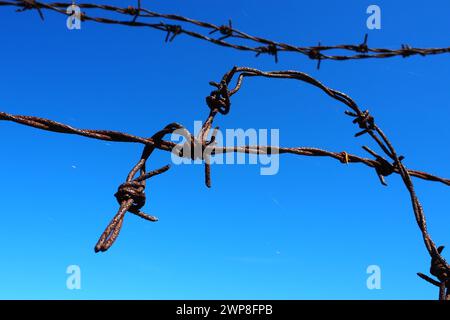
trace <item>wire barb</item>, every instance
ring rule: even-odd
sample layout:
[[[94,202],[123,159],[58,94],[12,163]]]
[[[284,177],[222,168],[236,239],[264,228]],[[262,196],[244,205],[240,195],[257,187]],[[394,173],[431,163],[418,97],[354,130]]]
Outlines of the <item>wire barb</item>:
[[[133,23],[135,23],[137,19],[140,15],[141,9],[141,0],[137,0],[137,9],[132,8],[135,10],[133,19],[132,20]]]
[[[379,178],[382,185],[387,186],[387,184],[385,181],[384,177],[386,177],[390,175],[395,172],[396,168],[395,165],[392,164],[384,158],[376,153],[368,147],[367,146],[363,146],[364,151],[365,150],[373,156],[375,157],[377,165],[375,167],[376,172]],[[403,157],[401,157],[402,161]]]
[[[28,10],[36,9],[37,10],[41,20],[44,21],[44,16],[39,5],[37,4],[35,0],[22,0],[19,2],[22,2],[22,7],[23,8],[15,10],[18,12],[22,12]]]
[[[446,262],[442,260],[441,256],[444,246],[439,246],[433,256],[432,255],[431,262],[430,273],[440,281],[435,280],[427,275],[421,273],[417,273],[417,275],[426,281],[439,288],[439,300],[450,300],[450,271],[445,263]]]
[[[213,34],[219,31],[222,36],[216,40],[221,41],[233,36],[233,30],[231,18],[228,23],[228,25],[223,25],[218,28],[214,28],[213,30],[209,32],[209,34]]]
[[[276,44],[272,43],[265,46],[255,48],[257,49],[256,57],[260,56],[262,54],[266,54],[274,56],[275,62],[276,63],[278,63],[278,48]]]
[[[369,52],[369,48],[367,44],[368,42],[368,35],[366,32],[363,43],[358,46],[356,50],[357,50],[357,52],[363,53],[365,54]]]
[[[216,87],[217,89],[211,92],[209,96],[206,97],[206,102],[211,111],[218,112],[224,115],[228,114],[230,110],[231,104],[230,99],[230,95],[226,81],[222,80],[220,83],[210,82],[210,85]]]
[[[165,40],[166,44],[168,42],[172,42],[175,38],[177,35],[181,34],[183,30],[181,26],[179,25],[167,25],[163,23],[161,23],[161,26],[167,31]]]

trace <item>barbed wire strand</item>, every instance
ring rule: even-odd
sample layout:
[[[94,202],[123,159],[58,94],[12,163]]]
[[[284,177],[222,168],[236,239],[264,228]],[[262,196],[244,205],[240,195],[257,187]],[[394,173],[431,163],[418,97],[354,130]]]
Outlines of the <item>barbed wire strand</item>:
[[[396,57],[408,57],[416,55],[424,56],[450,53],[450,47],[432,48],[415,48],[403,43],[398,49],[374,48],[368,46],[368,34],[365,34],[363,42],[359,44],[323,45],[311,46],[298,46],[248,34],[233,27],[230,19],[227,24],[218,25],[174,14],[163,14],[143,8],[139,0],[136,6],[120,7],[111,5],[86,3],[77,3],[76,5],[85,11],[78,18],[82,21],[91,21],[99,23],[121,25],[133,27],[149,27],[166,33],[165,42],[172,42],[177,36],[182,34],[221,46],[231,48],[236,50],[253,52],[257,57],[262,54],[271,55],[278,62],[278,52],[292,52],[301,54],[313,60],[317,60],[317,68],[320,68],[321,60],[332,60],[339,61],[374,58],[378,59]],[[0,6],[11,6],[18,7],[17,11],[38,10],[40,17],[44,19],[42,10],[50,10],[65,15],[72,15],[65,10],[74,3],[70,2],[56,2],[50,3],[32,0],[17,0],[15,1],[0,1]],[[96,16],[88,15],[86,11],[94,11],[104,14],[108,12],[124,16],[130,16],[131,19],[119,20],[104,16]],[[204,31],[203,33],[190,30],[179,24],[161,22],[157,23],[143,22],[147,19],[156,19],[156,18],[197,27]],[[325,53],[334,51],[346,51],[351,53],[346,55],[330,54]],[[213,38],[213,34],[219,34],[219,38]]]
[[[101,140],[144,144],[145,148],[139,161],[129,174],[125,182],[119,187],[115,196],[120,205],[118,212],[104,231],[95,247],[95,252],[108,250],[118,237],[126,211],[130,212],[150,221],[157,221],[156,217],[150,216],[140,211],[145,204],[145,181],[168,170],[169,166],[147,173],[145,165],[149,157],[155,149],[172,152],[178,156],[202,160],[205,164],[205,184],[211,186],[211,168],[210,157],[223,153],[290,154],[309,156],[331,157],[343,163],[361,163],[374,169],[382,184],[386,184],[384,178],[394,173],[400,175],[409,193],[414,213],[426,248],[432,260],[430,271],[439,281],[433,279],[421,273],[417,274],[423,279],[439,287],[440,299],[448,299],[450,294],[450,267],[442,255],[443,246],[437,248],[427,230],[425,214],[414,189],[411,176],[450,185],[450,180],[416,170],[408,170],[402,162],[404,156],[399,156],[393,146],[367,109],[362,111],[349,96],[339,91],[329,88],[314,78],[302,72],[288,70],[266,72],[246,67],[235,67],[224,75],[220,83],[210,82],[215,88],[206,99],[210,112],[199,133],[196,137],[180,124],[171,123],[150,138],[146,138],[116,131],[102,130],[79,129],[52,120],[31,116],[13,115],[0,111],[0,121],[10,121],[44,130],[60,133],[77,135]],[[225,115],[229,113],[231,105],[231,97],[241,89],[245,78],[257,77],[298,80],[318,88],[332,98],[342,103],[350,109],[344,111],[362,131],[356,133],[355,138],[367,133],[386,156],[381,156],[367,146],[362,147],[376,159],[370,159],[342,152],[338,153],[310,147],[289,148],[273,146],[249,146],[221,147],[216,144],[215,139],[218,127],[215,128],[209,140],[207,139],[215,118],[219,114]],[[180,145],[170,141],[163,140],[164,135],[180,131],[186,142]],[[234,88],[229,88],[232,79],[236,79]],[[138,177],[134,178],[138,172]]]
[[[211,111],[198,137],[191,135],[187,129],[176,123],[170,124],[149,139],[115,131],[99,130],[82,130],[50,120],[31,116],[15,116],[0,111],[0,120],[11,121],[40,129],[61,133],[73,134],[102,140],[145,144],[145,148],[140,160],[130,172],[125,183],[120,186],[115,196],[120,205],[118,212],[105,230],[95,247],[95,251],[106,251],[114,243],[120,231],[125,213],[130,212],[152,222],[158,219],[139,211],[145,203],[145,180],[169,170],[169,165],[151,172],[146,171],[145,164],[154,149],[175,152],[178,156],[204,160],[205,166],[205,184],[211,186],[211,166],[210,157],[217,154],[227,152],[262,153],[289,153],[299,155],[332,157],[343,163],[361,163],[374,168],[382,184],[386,184],[384,177],[396,173],[400,175],[409,193],[415,217],[431,260],[430,272],[438,281],[421,273],[417,274],[423,279],[439,288],[439,299],[450,299],[450,267],[442,256],[443,246],[437,248],[427,230],[425,215],[415,191],[411,176],[427,180],[439,182],[449,185],[449,180],[419,171],[407,169],[402,162],[404,156],[399,156],[384,133],[376,124],[368,110],[362,111],[351,98],[340,92],[327,87],[305,73],[293,71],[277,71],[267,72],[245,67],[236,67],[225,74],[220,83],[210,83],[217,88],[205,99]],[[337,153],[315,148],[287,148],[267,146],[243,146],[230,148],[218,147],[215,142],[216,127],[207,141],[215,116],[219,113],[226,115],[230,109],[230,97],[239,91],[245,77],[256,77],[293,79],[305,82],[317,87],[333,98],[349,107],[345,112],[363,130],[354,135],[357,137],[368,133],[385,155],[384,158],[366,146],[362,147],[376,159],[364,158],[344,152]],[[122,15],[132,16],[132,20],[118,20],[105,17],[92,17],[83,12],[79,18],[84,21],[139,27],[148,27],[166,32],[165,42],[172,42],[178,35],[183,34],[218,45],[244,51],[254,52],[257,56],[264,54],[272,55],[278,61],[278,52],[296,52],[318,61],[318,69],[322,60],[343,60],[377,58],[386,58],[398,56],[407,57],[414,55],[422,56],[449,53],[450,47],[442,48],[414,48],[403,44],[400,49],[369,48],[367,33],[360,45],[310,46],[301,47],[250,35],[233,28],[231,20],[225,25],[220,26],[178,15],[157,13],[141,7],[141,2],[137,1],[137,8],[131,6],[124,8],[109,5],[93,4],[77,4],[81,9],[113,12]],[[0,1],[0,6],[15,6],[19,11],[36,10],[43,21],[43,9],[69,15],[66,9],[74,3],[64,2],[48,3],[32,0],[24,1]],[[179,130],[183,133],[190,151],[200,149],[201,153],[185,152],[186,148],[179,149],[173,142],[163,140],[164,135]],[[158,23],[148,23],[141,20],[157,18],[189,24],[205,29],[208,35],[189,30],[180,25],[162,22]],[[342,50],[352,52],[347,55],[323,54],[335,50]],[[236,86],[229,91],[228,86],[237,74]],[[231,39],[242,41],[242,44],[230,43]],[[220,33],[220,38],[211,38],[213,33]],[[252,42],[261,46],[251,46]]]

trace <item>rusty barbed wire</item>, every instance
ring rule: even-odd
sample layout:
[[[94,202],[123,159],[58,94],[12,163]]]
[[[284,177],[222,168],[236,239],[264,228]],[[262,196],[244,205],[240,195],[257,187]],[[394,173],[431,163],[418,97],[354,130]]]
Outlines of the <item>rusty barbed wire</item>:
[[[396,57],[408,57],[416,55],[424,56],[450,53],[450,47],[434,48],[415,48],[403,43],[398,49],[374,48],[368,46],[368,35],[365,33],[364,40],[358,44],[325,45],[309,46],[298,46],[248,34],[233,27],[230,19],[227,24],[219,25],[174,14],[165,14],[156,12],[143,8],[139,0],[136,6],[120,7],[111,5],[87,3],[63,2],[56,2],[52,3],[32,0],[16,0],[14,1],[0,1],[0,6],[9,6],[18,7],[17,11],[38,10],[41,19],[45,19],[41,10],[50,10],[65,15],[69,15],[65,9],[75,3],[79,7],[85,10],[79,18],[83,21],[91,21],[106,24],[113,24],[134,27],[149,27],[166,33],[165,41],[170,42],[182,34],[217,45],[243,51],[254,52],[255,56],[266,55],[273,56],[277,63],[279,57],[278,52],[291,52],[301,54],[312,60],[317,60],[317,68],[320,68],[321,60],[331,60],[338,61],[362,59],[378,59]],[[124,21],[108,17],[87,15],[87,11],[95,11],[103,14],[112,13],[128,17]],[[202,30],[197,32],[178,24],[161,22],[155,23],[146,22],[150,19],[161,19],[196,27]],[[333,51],[348,51],[348,55],[326,54]],[[217,34],[217,38],[212,37]]]
[[[148,139],[116,131],[83,129],[79,129],[52,120],[31,116],[13,115],[0,111],[0,121],[9,121],[43,130],[67,134],[72,134],[102,140],[119,142],[138,143],[145,145],[141,158],[129,173],[125,182],[119,188],[115,196],[120,206],[118,211],[101,236],[95,247],[96,252],[108,250],[118,237],[126,212],[130,212],[150,221],[157,221],[156,217],[145,214],[140,210],[145,204],[145,180],[168,171],[169,165],[154,171],[146,172],[146,162],[155,149],[171,152],[180,157],[203,160],[205,166],[205,185],[211,188],[211,168],[210,157],[222,153],[291,154],[307,156],[331,157],[344,164],[361,163],[374,169],[382,184],[386,185],[384,178],[394,173],[400,175],[410,195],[413,211],[426,248],[431,258],[431,266],[430,273],[439,280],[435,280],[421,273],[417,274],[423,279],[439,287],[439,299],[450,299],[450,267],[442,255],[443,245],[437,248],[427,230],[425,214],[417,196],[411,178],[412,176],[426,180],[438,182],[450,186],[450,179],[446,179],[420,171],[407,169],[403,163],[404,157],[400,156],[368,110],[363,110],[346,94],[328,87],[305,73],[291,70],[266,72],[246,67],[235,67],[224,75],[220,83],[209,82],[215,89],[204,99],[209,109],[209,114],[198,135],[194,136],[181,124],[171,123]],[[305,147],[291,148],[272,146],[250,146],[222,147],[215,144],[215,136],[219,127],[215,127],[209,140],[207,140],[217,114],[227,115],[231,110],[231,97],[241,89],[245,78],[258,77],[296,80],[307,83],[322,90],[327,95],[348,107],[344,112],[362,131],[356,133],[355,138],[367,133],[386,156],[382,156],[366,146],[362,146],[374,159],[365,158],[345,152],[333,152],[316,148]],[[170,141],[163,140],[164,136],[177,131],[186,139],[181,146]],[[235,78],[235,85],[230,90],[230,83]]]
[[[431,266],[430,273],[440,279],[434,283],[429,281],[429,282],[436,285],[438,282],[440,287],[439,299],[443,300],[450,299],[450,266],[442,256],[443,245],[437,248],[428,232],[426,222],[426,218],[422,207],[417,196],[411,179],[411,175],[402,162],[405,158],[398,154],[390,141],[380,127],[376,124],[373,116],[366,110],[362,111],[355,102],[350,97],[343,93],[328,87],[312,77],[304,73],[295,71],[281,71],[265,72],[255,69],[243,67],[235,67],[222,79],[229,79],[237,74],[237,82],[234,88],[229,91],[229,96],[231,96],[240,90],[243,83],[243,79],[247,77],[255,77],[278,78],[299,80],[310,84],[320,89],[329,96],[347,106],[351,110],[345,110],[345,114],[353,118],[353,123],[358,125],[363,130],[355,134],[356,137],[367,134],[371,137],[384,153],[392,162],[390,162],[367,147],[362,147],[368,152],[375,157],[377,164],[374,168],[380,179],[381,183],[385,185],[384,177],[393,174],[397,169],[410,195],[412,205],[416,220],[422,235],[425,246],[431,258]],[[427,280],[422,273],[418,275]]]
[[[119,205],[119,210],[100,237],[95,247],[96,252],[108,250],[118,238],[126,212],[130,212],[150,221],[157,221],[156,217],[146,214],[141,211],[146,201],[145,192],[146,180],[169,170],[169,165],[153,171],[146,171],[146,162],[155,149],[172,152],[179,156],[202,160],[205,165],[205,185],[211,188],[211,156],[227,152],[296,154],[294,155],[329,157],[337,160],[344,164],[361,163],[374,169],[381,183],[386,186],[385,178],[394,173],[400,175],[409,193],[414,213],[426,248],[431,258],[430,274],[438,279],[436,280],[422,273],[417,274],[423,279],[439,288],[439,300],[450,300],[450,267],[442,255],[443,246],[436,247],[427,230],[425,214],[417,196],[411,178],[414,177],[450,185],[450,180],[416,170],[407,169],[403,163],[404,157],[398,154],[384,133],[377,125],[373,116],[366,110],[362,111],[351,98],[343,93],[327,87],[307,74],[295,71],[277,71],[267,72],[245,67],[236,67],[226,73],[219,83],[210,82],[215,88],[206,99],[210,112],[198,135],[194,136],[180,124],[172,123],[149,138],[140,137],[118,131],[79,129],[47,119],[30,116],[17,116],[0,111],[0,121],[10,121],[44,130],[60,133],[78,135],[101,140],[132,143],[139,143],[145,146],[140,159],[127,176],[126,181],[120,185],[115,195]],[[382,156],[366,146],[362,146],[374,159],[365,158],[345,152],[335,152],[309,147],[290,148],[269,146],[254,146],[220,147],[216,145],[215,138],[218,127],[212,128],[213,122],[217,114],[227,115],[230,111],[230,98],[240,90],[244,79],[250,77],[259,77],[297,80],[311,84],[349,108],[345,112],[361,130],[355,136],[369,135],[385,155]],[[317,62],[318,69],[322,60],[333,60],[337,61],[374,58],[407,57],[415,55],[423,56],[450,53],[450,47],[440,48],[414,48],[404,44],[398,49],[372,48],[368,46],[368,34],[361,44],[325,46],[320,43],[316,46],[296,46],[251,35],[234,28],[231,21],[223,25],[217,25],[173,14],[162,14],[143,8],[139,0],[136,7],[130,6],[125,8],[109,5],[81,3],[77,6],[89,12],[100,12],[102,16],[92,16],[83,11],[79,17],[83,21],[138,27],[149,27],[166,33],[165,41],[170,42],[182,34],[221,46],[243,51],[253,52],[257,56],[264,54],[273,56],[277,63],[279,52],[290,52],[299,53]],[[35,10],[44,21],[44,9],[68,16],[66,9],[75,2],[58,2],[50,3],[32,0],[0,1],[0,6],[15,6],[19,12]],[[186,141],[183,148],[169,141],[164,140],[164,136],[180,130]],[[119,20],[104,16],[107,12],[131,18],[124,20]],[[203,31],[198,32],[187,29],[185,25],[197,27]],[[349,55],[338,55],[332,53],[339,50],[347,51]],[[159,18],[167,22],[151,23],[147,20]],[[232,79],[237,79],[234,88],[228,89]]]

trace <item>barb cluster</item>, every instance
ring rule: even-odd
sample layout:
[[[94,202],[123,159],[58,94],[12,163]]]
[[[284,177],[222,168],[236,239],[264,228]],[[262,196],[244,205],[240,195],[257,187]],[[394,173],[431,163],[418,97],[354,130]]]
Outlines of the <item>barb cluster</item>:
[[[174,14],[163,14],[143,8],[138,0],[136,6],[121,7],[112,5],[81,3],[76,5],[84,10],[79,18],[83,21],[91,21],[99,23],[121,25],[133,27],[149,27],[166,33],[165,41],[170,42],[180,35],[185,35],[221,46],[231,48],[236,50],[253,52],[257,57],[264,54],[273,56],[277,63],[279,52],[290,52],[297,53],[317,61],[317,68],[320,68],[321,60],[333,60],[337,61],[374,58],[380,59],[400,56],[405,58],[416,55],[423,56],[450,53],[450,47],[436,48],[417,48],[404,44],[395,49],[369,47],[367,33],[362,43],[354,44],[324,45],[320,43],[316,46],[298,46],[248,34],[233,27],[231,20],[227,24],[219,25]],[[18,7],[17,11],[37,10],[41,19],[45,19],[42,10],[50,10],[64,15],[68,15],[66,8],[74,2],[47,2],[31,0],[14,0],[12,1],[0,1],[0,6],[9,6]],[[120,18],[110,18],[107,13],[117,14]],[[165,21],[155,23],[150,20],[160,19]],[[347,54],[332,54],[337,51],[349,53]],[[189,28],[194,26],[196,29]],[[214,37],[217,33],[218,37]]]
[[[399,156],[393,146],[368,110],[361,110],[353,99],[345,94],[326,86],[314,78],[302,72],[292,71],[277,71],[267,72],[245,67],[235,67],[224,75],[220,83],[210,82],[215,88],[206,98],[209,114],[198,135],[194,136],[184,127],[177,123],[171,123],[148,139],[121,132],[104,130],[79,129],[50,120],[31,116],[17,116],[0,111],[0,120],[10,121],[40,129],[59,133],[72,134],[102,140],[145,144],[143,152],[138,162],[131,170],[124,183],[120,185],[115,196],[120,206],[118,211],[101,236],[95,247],[95,252],[108,250],[118,237],[126,211],[130,212],[150,221],[157,221],[156,217],[145,214],[140,210],[145,204],[145,194],[146,180],[167,171],[170,166],[166,166],[154,171],[146,171],[146,162],[155,149],[171,152],[179,156],[202,160],[205,165],[205,184],[211,188],[211,168],[210,159],[212,155],[228,152],[266,154],[272,153],[328,157],[333,158],[345,164],[352,163],[361,163],[374,169],[382,184],[386,185],[384,178],[394,173],[400,175],[410,195],[414,213],[427,250],[431,258],[431,266],[430,273],[439,280],[435,280],[421,273],[420,277],[440,288],[440,299],[448,299],[450,295],[449,286],[450,267],[442,255],[443,246],[437,247],[428,233],[423,209],[415,192],[411,176],[431,181],[435,181],[450,186],[450,180],[442,178],[420,171],[407,169],[402,162],[404,156]],[[384,158],[367,146],[362,146],[374,159],[365,158],[345,152],[333,152],[315,148],[294,148],[267,146],[251,146],[223,147],[215,145],[215,137],[218,127],[211,131],[215,118],[218,114],[227,115],[230,111],[231,97],[241,89],[244,79],[250,77],[259,77],[296,80],[307,83],[320,89],[327,95],[340,102],[346,107],[345,114],[353,118],[353,123],[363,130],[356,133],[355,137],[368,134],[384,154]],[[176,130],[184,136],[185,142],[183,148],[163,138],[168,134],[172,133]],[[232,79],[236,79],[234,87],[230,88]],[[199,148],[202,152],[198,154],[193,152]]]

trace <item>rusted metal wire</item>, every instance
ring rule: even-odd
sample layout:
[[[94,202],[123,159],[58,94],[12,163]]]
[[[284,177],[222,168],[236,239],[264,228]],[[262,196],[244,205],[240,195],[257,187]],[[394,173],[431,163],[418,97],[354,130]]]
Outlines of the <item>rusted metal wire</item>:
[[[120,232],[125,214],[130,212],[150,221],[157,221],[156,217],[145,214],[141,210],[146,200],[145,194],[146,180],[167,171],[169,165],[153,171],[146,171],[146,162],[155,149],[171,152],[183,157],[202,160],[205,165],[205,184],[211,188],[211,168],[210,157],[216,154],[231,152],[264,154],[283,153],[307,156],[331,157],[345,164],[361,163],[374,169],[382,184],[386,186],[385,177],[394,173],[400,175],[410,195],[413,211],[425,245],[431,259],[430,273],[435,279],[421,273],[417,274],[423,279],[439,288],[439,300],[450,300],[450,266],[442,256],[443,246],[437,247],[428,233],[425,215],[414,188],[411,177],[415,177],[450,185],[450,180],[416,170],[407,169],[403,163],[404,156],[399,155],[367,109],[362,111],[351,98],[343,93],[328,87],[305,73],[294,71],[277,71],[267,72],[245,67],[235,67],[224,75],[220,83],[210,82],[214,89],[205,100],[210,112],[198,135],[194,136],[180,124],[172,123],[149,138],[141,137],[116,131],[79,129],[50,120],[32,116],[19,116],[0,112],[0,120],[10,121],[44,130],[60,133],[78,135],[101,140],[134,143],[139,143],[145,146],[140,159],[127,176],[126,181],[120,185],[115,195],[119,205],[119,210],[102,234],[95,247],[96,252],[108,250],[116,240]],[[226,115],[230,112],[231,97],[241,89],[244,79],[250,77],[261,77],[298,80],[312,85],[320,89],[326,94],[346,106],[345,112],[360,129],[354,136],[358,137],[367,134],[371,137],[384,155],[384,157],[366,146],[362,146],[374,159],[366,158],[344,152],[333,152],[315,148],[302,147],[294,148],[267,146],[250,146],[224,147],[216,146],[215,139],[218,128],[212,129],[215,118],[218,114]],[[106,5],[81,3],[77,5],[84,10],[79,18],[83,21],[138,27],[149,27],[166,33],[165,41],[170,42],[182,34],[221,46],[243,51],[255,52],[256,56],[263,54],[272,55],[278,61],[278,52],[290,52],[299,53],[317,62],[318,69],[322,60],[345,60],[374,58],[405,57],[416,55],[422,56],[449,53],[450,47],[442,48],[413,48],[405,44],[398,49],[369,48],[367,33],[362,44],[325,46],[320,43],[316,46],[296,46],[250,35],[234,28],[231,21],[224,25],[217,25],[177,15],[157,13],[141,7],[141,1],[137,1],[137,7],[121,7]],[[0,6],[15,6],[19,12],[36,10],[43,21],[43,11],[47,10],[67,15],[66,8],[73,4],[72,2],[60,2],[50,3],[32,0],[0,1]],[[176,130],[183,132],[188,148],[181,148],[170,141],[164,140],[164,136]],[[114,19],[104,16],[107,12],[128,18],[124,20]],[[332,53],[339,50],[348,51],[349,55],[337,55]],[[192,31],[185,26],[192,26],[200,28],[201,32]],[[166,22],[151,23],[148,21],[156,18]],[[199,147],[201,151],[200,156],[193,151]],[[235,78],[235,85],[230,90],[230,84]],[[91,12],[101,14],[94,17]]]
[[[345,164],[354,163],[361,163],[374,169],[382,184],[386,185],[384,178],[394,173],[400,175],[409,193],[414,213],[426,248],[431,258],[431,266],[430,273],[438,279],[437,281],[419,272],[419,276],[430,283],[439,287],[439,299],[448,299],[450,295],[450,267],[442,255],[443,246],[436,247],[427,230],[425,214],[417,196],[411,178],[415,177],[444,184],[450,187],[450,180],[416,170],[407,169],[403,163],[404,156],[400,156],[368,110],[361,110],[354,100],[347,95],[326,86],[314,78],[302,72],[292,71],[276,71],[266,72],[246,67],[235,67],[225,74],[219,83],[209,82],[215,88],[206,98],[206,103],[209,108],[209,114],[198,135],[194,136],[179,123],[171,123],[150,138],[146,138],[116,131],[81,129],[50,120],[32,116],[13,115],[0,111],[0,121],[10,121],[40,129],[60,133],[73,134],[101,140],[121,142],[138,143],[145,145],[144,150],[138,163],[132,168],[126,180],[119,188],[115,196],[120,206],[118,212],[104,231],[95,247],[95,252],[108,250],[118,237],[126,211],[130,212],[150,221],[157,221],[156,217],[147,215],[140,210],[145,204],[145,181],[168,170],[169,166],[150,172],[146,172],[146,162],[155,149],[172,152],[179,156],[202,160],[205,164],[205,184],[211,186],[211,171],[210,156],[228,152],[254,154],[290,154],[333,158]],[[245,78],[258,77],[296,80],[307,83],[320,89],[326,94],[346,106],[345,114],[353,118],[352,122],[363,130],[356,133],[355,138],[367,133],[385,155],[380,155],[366,146],[362,146],[374,159],[365,158],[345,152],[333,152],[315,148],[303,147],[293,148],[269,146],[249,146],[224,147],[215,145],[215,138],[218,128],[214,129],[209,140],[207,140],[217,114],[227,115],[231,110],[231,97],[241,89]],[[170,141],[163,140],[164,136],[176,130],[181,131],[186,140],[183,148]],[[193,153],[196,148],[200,148],[201,154]],[[234,78],[234,87],[229,87]]]
[[[332,60],[337,61],[361,59],[378,59],[396,57],[408,57],[416,55],[423,56],[450,53],[450,47],[434,48],[415,48],[403,43],[398,49],[378,48],[368,47],[368,35],[366,34],[362,43],[356,44],[325,45],[309,46],[297,46],[261,37],[254,36],[234,28],[230,19],[227,24],[218,25],[174,14],[165,14],[156,12],[143,8],[139,0],[136,6],[120,7],[111,5],[84,3],[75,4],[85,11],[80,16],[82,21],[91,21],[99,23],[121,25],[133,27],[149,27],[166,33],[165,41],[170,42],[180,35],[185,35],[221,46],[243,51],[253,52],[257,57],[264,54],[273,56],[276,62],[279,57],[278,52],[292,52],[300,54],[317,61],[317,68],[320,68],[321,60]],[[0,1],[0,6],[9,6],[18,7],[17,11],[38,10],[40,17],[44,18],[41,10],[50,10],[67,16],[66,8],[73,2],[47,2],[31,0],[18,0],[14,1]],[[113,13],[125,18],[121,20],[104,16],[108,13]],[[333,51],[346,51],[350,53],[346,55],[332,54]],[[161,19],[167,22],[150,23],[151,19]],[[192,26],[201,30],[197,32],[187,28]],[[94,16],[95,12],[99,16]],[[217,38],[212,37],[217,34]]]

